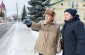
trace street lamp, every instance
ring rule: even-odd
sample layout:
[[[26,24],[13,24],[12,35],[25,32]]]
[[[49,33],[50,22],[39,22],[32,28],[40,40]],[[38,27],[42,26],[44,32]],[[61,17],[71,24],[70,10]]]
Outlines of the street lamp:
[[[17,21],[18,19],[18,3],[16,3],[16,7],[17,15]]]

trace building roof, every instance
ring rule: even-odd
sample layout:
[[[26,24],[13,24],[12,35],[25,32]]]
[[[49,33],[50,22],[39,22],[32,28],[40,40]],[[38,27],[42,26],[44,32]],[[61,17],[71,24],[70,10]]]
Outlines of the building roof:
[[[5,5],[2,0],[1,6],[5,9],[6,9],[5,6]]]
[[[0,12],[2,10],[6,10],[5,4],[4,4],[3,0],[2,1],[2,3],[0,5]]]

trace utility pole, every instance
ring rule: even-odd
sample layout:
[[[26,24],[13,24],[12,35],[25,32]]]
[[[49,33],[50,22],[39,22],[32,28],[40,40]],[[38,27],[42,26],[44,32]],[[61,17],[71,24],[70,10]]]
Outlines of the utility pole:
[[[18,17],[18,3],[16,3],[16,7],[17,15],[17,20],[19,20]]]

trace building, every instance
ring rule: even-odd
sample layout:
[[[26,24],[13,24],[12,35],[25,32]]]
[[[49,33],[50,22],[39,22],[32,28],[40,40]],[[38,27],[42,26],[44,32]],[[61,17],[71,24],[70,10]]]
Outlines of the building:
[[[51,7],[55,8],[54,9],[56,13],[55,20],[57,23],[62,24],[64,23],[64,10],[68,8],[73,8],[77,9],[78,13],[80,16],[81,21],[84,23],[85,23],[85,1],[83,0],[50,0],[53,2],[60,1],[62,1],[58,3]]]
[[[3,0],[2,1],[0,5],[0,13],[3,13],[4,15],[4,17],[0,17],[0,22],[3,20],[5,20],[7,15],[6,12],[7,12],[6,10],[5,3],[4,5]]]

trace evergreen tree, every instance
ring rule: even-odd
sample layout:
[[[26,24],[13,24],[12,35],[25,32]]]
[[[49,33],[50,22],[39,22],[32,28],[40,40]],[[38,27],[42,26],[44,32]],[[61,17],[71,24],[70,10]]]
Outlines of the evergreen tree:
[[[26,19],[27,14],[25,4],[23,8],[22,16],[21,20],[24,21],[22,20]]]
[[[3,17],[3,21],[4,20],[4,16],[5,16],[3,12],[0,12],[0,17]]]
[[[39,22],[40,20],[44,19],[44,16],[43,15],[46,8],[46,7],[49,7],[57,3],[58,3],[58,2],[52,3],[52,4],[50,3],[51,0],[30,0],[28,3],[30,5],[30,7],[28,7],[28,11],[30,11],[28,13],[29,16],[28,17],[31,20],[35,22]],[[60,1],[59,2],[60,2]]]

